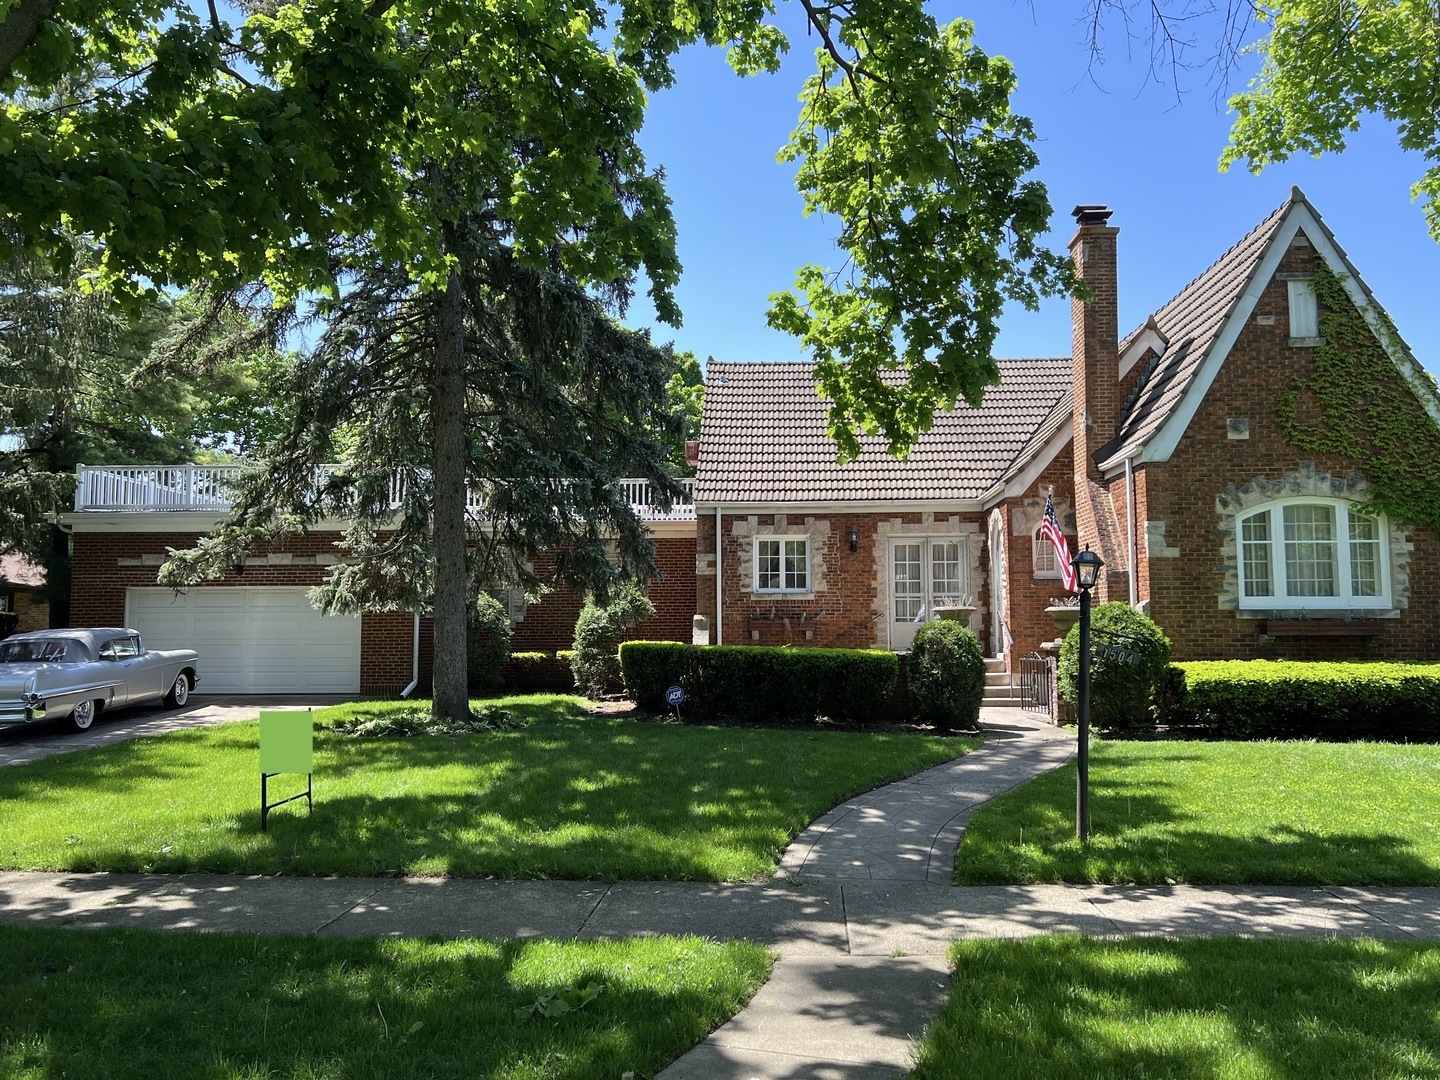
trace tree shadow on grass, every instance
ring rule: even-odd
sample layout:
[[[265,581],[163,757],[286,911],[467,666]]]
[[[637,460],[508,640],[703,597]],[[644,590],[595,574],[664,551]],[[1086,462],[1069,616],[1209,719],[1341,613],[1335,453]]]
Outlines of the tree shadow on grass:
[[[956,973],[949,1005],[926,1037],[914,1077],[924,1080],[970,1075],[992,1077],[1194,1077],[1238,1074],[1302,1080],[1364,1076],[1440,1076],[1440,1028],[1434,1004],[1440,992],[1440,945],[1357,941],[1199,940],[1097,941],[1063,935],[1020,942],[964,941],[955,947]]]
[[[1074,837],[1075,768],[1073,764],[1031,782],[1016,795],[1005,797],[972,818],[957,855],[955,882],[970,885],[1050,882],[1161,885],[1169,884],[1440,885],[1440,865],[1422,855],[1414,838],[1382,831],[1338,830],[1308,829],[1279,821],[1259,832],[1215,832],[1196,811],[1181,786],[1150,775],[1135,782],[1126,773],[1161,762],[1205,760],[1198,755],[1179,752],[1137,760],[1105,760],[1103,769],[1091,774],[1091,840],[1083,847]]]
[[[116,931],[91,934],[0,927],[0,1073],[129,1077],[225,1075],[300,1075],[356,1077],[461,1076],[581,1078],[650,1075],[739,1008],[763,975],[768,963],[758,949],[687,942],[649,942],[638,952],[622,944],[340,941],[246,935],[195,935]],[[515,1015],[546,992],[593,984],[605,989],[581,1010],[556,1018]]]

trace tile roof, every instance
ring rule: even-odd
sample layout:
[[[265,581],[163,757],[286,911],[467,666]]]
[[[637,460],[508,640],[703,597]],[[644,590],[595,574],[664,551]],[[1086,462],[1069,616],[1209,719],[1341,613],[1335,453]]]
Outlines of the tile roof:
[[[696,502],[786,503],[824,501],[977,500],[1036,448],[1034,444],[1042,429],[1053,431],[1062,398],[1068,400],[1072,369],[1069,358],[1000,360],[1001,384],[988,389],[979,410],[967,406],[938,413],[933,428],[921,437],[906,461],[890,457],[880,436],[863,437],[861,456],[843,466],[836,462],[836,448],[825,429],[828,403],[817,394],[810,363],[743,363],[711,361],[708,365]]]
[[[1148,319],[1168,342],[1160,361],[1136,388],[1131,404],[1121,417],[1115,437],[1097,455],[1102,460],[1124,447],[1151,439],[1178,404],[1246,288],[1296,197],[1291,197]],[[1143,324],[1121,342],[1120,353],[1145,329]]]
[[[0,551],[0,582],[13,586],[28,587],[37,587],[44,584],[44,571],[16,551]]]

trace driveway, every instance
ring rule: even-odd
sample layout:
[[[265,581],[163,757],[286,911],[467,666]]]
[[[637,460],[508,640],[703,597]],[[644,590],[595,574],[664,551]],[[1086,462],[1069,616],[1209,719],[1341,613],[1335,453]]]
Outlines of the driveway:
[[[292,709],[317,708],[354,699],[353,695],[209,695],[195,694],[184,709],[172,709],[161,706],[117,710],[114,714],[102,713],[89,731],[82,734],[68,731],[62,721],[27,726],[0,727],[0,766],[26,763],[57,754],[87,749],[129,739],[180,730],[255,719],[260,709]]]

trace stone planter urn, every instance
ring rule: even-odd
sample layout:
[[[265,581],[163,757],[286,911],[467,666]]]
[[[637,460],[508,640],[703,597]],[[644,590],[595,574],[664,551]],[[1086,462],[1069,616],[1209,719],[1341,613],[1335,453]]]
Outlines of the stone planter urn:
[[[1062,638],[1067,634],[1071,626],[1078,622],[1080,611],[1078,606],[1059,605],[1047,606],[1045,611],[1052,619],[1059,630]]]
[[[958,621],[968,627],[976,608],[972,606],[935,606],[934,611],[938,618],[950,621]]]

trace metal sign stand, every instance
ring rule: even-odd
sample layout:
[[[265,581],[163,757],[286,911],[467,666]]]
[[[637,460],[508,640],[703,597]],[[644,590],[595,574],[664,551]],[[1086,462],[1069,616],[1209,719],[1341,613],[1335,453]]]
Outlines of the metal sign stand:
[[[268,710],[260,712],[260,817],[262,834],[268,831],[268,819],[271,810],[302,798],[306,800],[309,814],[313,816],[313,709],[304,712]],[[304,791],[272,803],[268,797],[268,779],[285,773],[306,775],[306,787]]]

